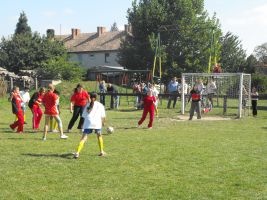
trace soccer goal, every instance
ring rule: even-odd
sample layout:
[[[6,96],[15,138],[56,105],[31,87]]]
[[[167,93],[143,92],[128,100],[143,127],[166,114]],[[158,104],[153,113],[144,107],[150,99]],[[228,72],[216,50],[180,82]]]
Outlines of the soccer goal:
[[[202,98],[201,103],[202,111],[213,112],[214,115],[236,116],[236,118],[240,118],[246,116],[250,114],[251,94],[250,96],[251,86],[251,75],[242,73],[183,73],[181,80],[181,113],[183,114],[190,109],[190,105],[186,105],[191,90],[193,86],[197,83],[202,85]],[[212,100],[210,97],[208,86],[211,81],[215,87],[213,89]]]

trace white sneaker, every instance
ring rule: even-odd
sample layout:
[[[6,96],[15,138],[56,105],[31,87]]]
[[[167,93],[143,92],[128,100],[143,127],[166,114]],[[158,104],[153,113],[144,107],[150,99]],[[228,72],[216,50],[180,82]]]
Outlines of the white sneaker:
[[[105,152],[101,152],[98,156],[106,156],[106,153]]]
[[[63,134],[63,135],[60,136],[61,139],[67,139],[68,137],[68,136]]]
[[[46,141],[46,137],[43,137],[42,140],[45,141]]]
[[[79,153],[74,153],[73,158],[77,159],[78,157],[79,159]]]

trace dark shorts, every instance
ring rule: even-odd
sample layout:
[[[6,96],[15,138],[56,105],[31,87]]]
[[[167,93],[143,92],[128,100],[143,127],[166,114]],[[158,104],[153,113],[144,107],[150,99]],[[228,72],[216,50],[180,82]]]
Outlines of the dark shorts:
[[[93,133],[94,130],[95,132],[95,133],[100,135],[101,133],[101,129],[84,129],[83,133],[85,134],[89,134]]]

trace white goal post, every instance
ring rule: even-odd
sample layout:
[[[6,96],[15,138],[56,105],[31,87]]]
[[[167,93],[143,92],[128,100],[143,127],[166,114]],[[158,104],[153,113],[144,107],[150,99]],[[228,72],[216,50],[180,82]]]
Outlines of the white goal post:
[[[240,118],[245,116],[247,114],[248,116],[250,112],[251,96],[251,75],[242,73],[183,73],[181,79],[181,113],[185,115],[185,110],[188,97],[192,88],[196,82],[201,81],[203,82],[202,100],[207,98],[208,96],[206,88],[208,82],[212,80],[215,84],[216,88],[214,91],[214,97],[213,97],[215,101],[213,107],[220,111],[223,115],[236,115],[236,118]]]

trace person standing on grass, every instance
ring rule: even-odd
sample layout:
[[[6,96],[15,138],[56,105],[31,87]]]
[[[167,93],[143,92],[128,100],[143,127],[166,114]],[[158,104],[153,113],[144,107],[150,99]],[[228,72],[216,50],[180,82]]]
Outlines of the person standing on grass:
[[[210,101],[211,105],[211,108],[209,109],[213,108],[214,104],[213,103],[213,98],[216,92],[217,86],[216,88],[216,84],[213,77],[211,78],[210,78],[206,87],[207,96],[209,101]]]
[[[138,122],[138,128],[141,125],[146,118],[146,117],[149,112],[150,117],[149,120],[148,129],[152,129],[152,128],[154,117],[156,102],[156,98],[157,97],[153,96],[152,91],[151,89],[148,89],[147,95],[143,98],[142,102],[144,107],[143,110],[142,116],[140,120]]]
[[[17,86],[13,87],[10,97],[9,96],[12,106],[12,113],[16,115],[17,119],[13,124],[10,124],[10,128],[13,130],[15,130],[16,127],[17,129],[16,133],[23,133],[24,120],[23,111],[21,105],[21,104],[23,101],[22,97],[20,95],[19,87],[15,87]]]
[[[159,92],[155,86],[155,83],[151,84],[150,83],[149,87],[152,91],[152,95],[155,96],[156,100],[155,105],[155,111],[156,117],[158,117],[159,111],[158,110],[159,96]]]
[[[82,149],[83,149],[84,145],[84,144],[87,140],[89,134],[93,133],[93,130],[97,135],[97,136],[100,152],[99,156],[104,156],[105,154],[104,150],[103,149],[103,139],[101,133],[102,127],[104,126],[106,115],[104,105],[97,101],[97,94],[95,93],[91,93],[90,98],[91,96],[91,102],[86,104],[86,109],[84,109],[82,116],[84,117],[83,132],[83,134],[79,143],[76,153],[74,153],[74,158],[78,158]]]
[[[43,104],[45,108],[45,113],[44,111],[45,117],[45,124],[43,138],[41,139],[46,140],[47,136],[48,129],[50,120],[51,117],[55,119],[57,122],[60,134],[60,138],[63,139],[67,139],[68,137],[68,136],[63,134],[63,127],[62,122],[59,116],[59,112],[57,106],[58,96],[55,92],[54,94],[55,87],[51,84],[48,85],[48,90],[45,94],[43,98]]]
[[[118,109],[119,103],[118,89],[113,85],[110,83],[108,83],[107,88],[107,93],[111,94],[110,101],[110,109],[114,109],[112,108]]]
[[[179,84],[176,77],[173,77],[171,81],[169,83],[167,87],[167,92],[171,95],[168,97],[168,101],[167,108],[170,109],[172,99],[173,101],[173,106],[172,106],[174,109],[177,101],[179,88]]]
[[[78,84],[74,90],[74,94],[71,97],[70,102],[71,100],[70,108],[70,112],[74,114],[73,115],[70,121],[69,120],[68,128],[67,132],[70,132],[75,123],[79,116],[80,116],[80,118],[79,123],[77,128],[80,129],[82,129],[84,119],[82,116],[83,111],[88,101],[89,103],[90,101],[90,95],[84,90],[82,85],[80,84]]]
[[[32,96],[30,100],[28,105],[31,110],[33,115],[32,122],[32,126],[33,130],[38,130],[39,128],[40,123],[43,113],[42,109],[41,108],[43,96],[45,92],[45,88],[41,87],[39,90],[39,92],[35,92]]]
[[[257,87],[253,87],[251,93],[251,97],[252,111],[253,116],[256,117],[257,115],[257,103],[259,99],[259,95],[256,88]]]
[[[58,126],[57,122],[54,117],[50,117],[49,128],[49,132],[51,132],[55,133],[59,132],[58,130]],[[59,103],[60,97],[60,93],[59,91],[55,89],[54,92],[58,97],[57,101],[56,102],[57,109],[60,116],[60,107]]]
[[[23,111],[24,119],[24,124],[28,124],[26,122],[26,113],[27,103],[28,105],[30,98],[29,89],[30,88],[26,87],[25,86],[24,91],[20,91],[20,94],[23,100],[22,104],[21,105]]]
[[[99,92],[101,93],[100,96],[100,103],[102,103],[105,107],[105,93],[107,92],[105,80],[101,80],[103,81],[100,81],[99,86]]]
[[[199,91],[199,87],[198,84],[195,84],[193,88],[190,92],[190,95],[188,101],[189,103],[191,98],[192,99],[191,103],[190,114],[189,120],[192,120],[195,110],[197,113],[197,119],[201,119],[201,91]]]

